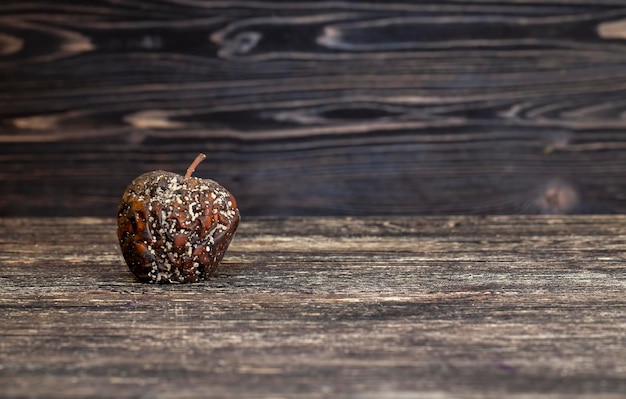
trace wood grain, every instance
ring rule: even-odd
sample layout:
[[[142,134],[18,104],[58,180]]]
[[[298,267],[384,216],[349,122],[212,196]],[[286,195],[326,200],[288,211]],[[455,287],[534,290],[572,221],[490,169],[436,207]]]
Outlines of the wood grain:
[[[625,165],[626,12],[622,0],[569,0],[374,2],[340,1],[202,1],[192,0],[132,1],[6,0],[0,6],[0,215],[113,215],[124,187],[137,175],[155,168],[182,172],[198,151],[206,152],[210,159],[198,174],[219,180],[237,196],[244,215],[484,214],[493,213],[624,213]]]
[[[624,259],[626,218],[622,216],[499,217],[296,218],[244,220],[216,278],[201,284],[158,286],[137,283],[124,264],[117,247],[114,220],[93,218],[39,219],[0,219],[0,316],[0,395],[4,398],[42,397],[259,398],[476,398],[480,397],[545,398],[622,398],[626,393],[626,322]]]

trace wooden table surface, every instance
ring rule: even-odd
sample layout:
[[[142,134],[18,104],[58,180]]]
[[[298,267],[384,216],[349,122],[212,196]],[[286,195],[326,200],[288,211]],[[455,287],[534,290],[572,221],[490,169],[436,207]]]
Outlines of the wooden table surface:
[[[48,397],[243,398],[456,398],[475,397],[626,398],[626,322],[625,277],[626,216],[488,217],[336,218],[245,219],[216,277],[207,282],[190,285],[147,285],[136,282],[123,262],[116,243],[114,220],[93,218],[0,219],[0,396],[4,398]]]

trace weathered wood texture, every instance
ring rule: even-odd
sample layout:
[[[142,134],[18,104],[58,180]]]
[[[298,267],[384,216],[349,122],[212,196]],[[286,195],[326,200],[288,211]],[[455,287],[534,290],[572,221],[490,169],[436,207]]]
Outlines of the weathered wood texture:
[[[136,0],[132,1],[2,0],[0,10],[0,215],[114,215],[119,196],[133,177],[151,169],[182,171],[199,150],[208,152],[210,159],[198,173],[219,180],[239,198],[243,215],[384,214],[593,213],[626,211],[626,143],[624,111],[626,94],[626,13],[623,0],[456,0],[363,2],[359,1],[262,1]]]
[[[298,218],[245,220],[215,279],[194,285],[159,286],[137,283],[125,266],[117,248],[114,222],[109,219],[0,219],[0,396],[4,398],[30,397],[267,398],[470,398],[477,397],[622,398],[626,396],[626,316],[624,259],[626,217],[577,216],[561,217],[434,217],[379,219]]]

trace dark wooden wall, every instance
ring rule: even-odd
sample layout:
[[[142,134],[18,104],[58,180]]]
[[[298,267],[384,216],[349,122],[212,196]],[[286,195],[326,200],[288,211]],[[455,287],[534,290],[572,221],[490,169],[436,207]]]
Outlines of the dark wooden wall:
[[[0,10],[0,215],[115,215],[117,203],[126,185],[139,174],[156,168],[182,172],[200,150],[209,156],[196,175],[215,178],[237,196],[243,215],[366,214],[606,213],[626,210],[626,2],[622,0],[269,1],[135,0],[2,0]]]

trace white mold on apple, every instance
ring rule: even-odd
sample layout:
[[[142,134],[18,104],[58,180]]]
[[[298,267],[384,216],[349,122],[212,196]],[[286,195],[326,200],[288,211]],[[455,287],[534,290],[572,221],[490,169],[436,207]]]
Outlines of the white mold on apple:
[[[208,278],[214,273],[222,259],[238,227],[240,215],[234,195],[214,180],[191,177],[197,165],[206,157],[201,153],[189,167],[185,176],[160,170],[146,173],[136,178],[127,188],[118,209],[118,237],[122,253],[131,272],[142,282],[155,283],[184,283],[197,282]]]

